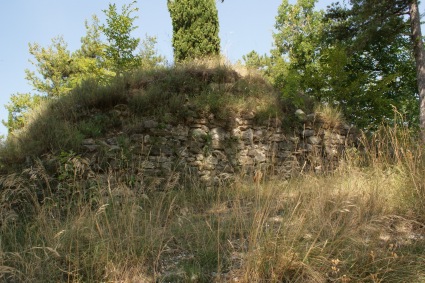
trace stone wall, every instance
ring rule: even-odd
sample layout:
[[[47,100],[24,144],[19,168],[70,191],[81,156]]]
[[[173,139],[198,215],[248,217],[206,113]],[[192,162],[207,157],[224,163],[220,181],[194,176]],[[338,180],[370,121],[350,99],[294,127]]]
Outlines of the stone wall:
[[[83,144],[92,160],[97,159],[92,164],[106,163],[112,170],[119,170],[123,166],[122,162],[127,162],[127,171],[131,167],[137,182],[142,182],[152,176],[161,176],[165,179],[172,174],[178,173],[199,179],[206,185],[212,185],[231,178],[236,174],[253,174],[258,171],[267,174],[277,174],[283,177],[288,177],[303,170],[311,170],[320,171],[336,165],[346,147],[352,144],[354,140],[354,135],[348,126],[331,126],[323,122],[318,115],[298,115],[298,126],[290,130],[284,130],[281,119],[271,119],[257,124],[254,113],[245,113],[232,118],[225,123],[214,118],[213,114],[203,117],[193,117],[182,123],[164,123],[148,117],[139,118],[139,122],[132,126],[131,130],[100,139],[85,139]]]

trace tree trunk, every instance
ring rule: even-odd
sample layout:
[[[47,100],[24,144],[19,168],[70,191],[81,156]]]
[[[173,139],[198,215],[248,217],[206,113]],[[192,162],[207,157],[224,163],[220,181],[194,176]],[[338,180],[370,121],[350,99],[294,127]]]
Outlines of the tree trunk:
[[[419,97],[420,109],[420,132],[422,143],[425,143],[425,52],[423,43],[422,38],[421,30],[420,15],[418,9],[418,0],[411,0],[410,7],[411,33],[413,45],[413,48],[416,65],[417,81]]]

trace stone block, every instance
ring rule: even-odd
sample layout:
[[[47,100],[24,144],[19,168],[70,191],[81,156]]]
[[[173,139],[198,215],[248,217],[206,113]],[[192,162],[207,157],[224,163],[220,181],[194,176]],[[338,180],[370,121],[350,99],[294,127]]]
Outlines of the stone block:
[[[205,141],[206,138],[208,133],[207,132],[205,129],[199,128],[195,128],[190,131],[190,136],[191,136],[193,140],[200,142]]]
[[[321,143],[321,139],[319,137],[315,136],[311,136],[307,138],[308,143],[312,144],[313,145],[317,145]]]
[[[298,108],[295,112],[295,116],[299,119],[299,121],[303,122],[307,121],[307,116],[303,110],[299,109]]]
[[[312,129],[306,129],[302,131],[302,136],[306,138],[312,136],[316,135],[315,134],[315,131]]]
[[[239,165],[242,166],[253,165],[254,163],[253,159],[251,157],[247,156],[239,156],[238,161]]]
[[[143,125],[144,127],[149,129],[158,127],[158,122],[157,122],[154,120],[145,120],[144,122],[143,120]]]
[[[229,137],[229,134],[222,128],[216,127],[218,128],[213,128],[209,131],[212,140],[220,140],[220,141],[224,140]]]
[[[85,145],[95,145],[96,143],[96,141],[92,138],[88,138],[90,139],[84,139],[82,142],[83,147]]]
[[[252,129],[248,129],[248,130],[242,132],[242,136],[241,138],[245,144],[249,144],[247,145],[253,144],[253,138],[254,136],[253,131]]]
[[[212,140],[211,142],[211,146],[214,150],[223,149],[224,149],[224,146],[222,141],[220,140]]]
[[[155,162],[147,161],[143,161],[142,164],[142,168],[145,169],[155,169],[156,167],[154,163]]]

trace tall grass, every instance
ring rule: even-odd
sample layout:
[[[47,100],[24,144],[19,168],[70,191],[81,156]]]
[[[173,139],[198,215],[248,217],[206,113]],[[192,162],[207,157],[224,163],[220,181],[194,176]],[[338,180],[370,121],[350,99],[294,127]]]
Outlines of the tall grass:
[[[124,166],[116,171],[103,164],[101,172],[93,172],[87,159],[77,153],[82,139],[105,134],[112,127],[121,127],[124,122],[113,115],[115,106],[128,103],[132,116],[154,115],[185,118],[192,111],[210,111],[225,118],[229,113],[246,110],[256,110],[259,119],[271,117],[282,108],[276,101],[270,87],[263,79],[251,74],[242,76],[225,65],[194,62],[187,66],[176,66],[172,69],[138,72],[118,79],[106,87],[93,81],[87,82],[62,99],[45,104],[36,112],[28,127],[7,142],[0,151],[0,280],[4,282],[328,282],[425,282],[425,192],[423,147],[401,121],[390,127],[383,127],[372,135],[364,136],[358,148],[347,149],[345,158],[337,169],[319,175],[312,172],[304,172],[288,180],[278,176],[265,176],[254,181],[248,176],[238,176],[234,182],[204,189],[195,179],[183,178],[186,182],[178,185],[170,180],[159,192],[153,187],[139,187],[130,181],[138,165],[130,169]],[[339,126],[339,114],[320,107],[322,118],[328,125]],[[38,156],[25,163],[26,156]],[[15,164],[21,165],[18,171],[10,167]],[[118,164],[125,164],[126,160],[116,160]]]
[[[84,160],[62,159],[75,165],[65,167],[59,177],[50,176],[40,162],[24,173],[1,177],[1,207],[0,278],[5,282],[425,282],[424,182],[421,173],[425,169],[422,159],[422,147],[417,145],[406,128],[384,128],[363,141],[363,149],[347,152],[347,159],[337,170],[321,175],[306,173],[288,180],[269,178],[255,183],[241,176],[233,183],[210,189],[198,187],[194,180],[189,187],[166,188],[160,192],[137,190],[128,187],[122,175],[115,173],[85,177]],[[52,193],[39,194],[37,188],[52,187]]]

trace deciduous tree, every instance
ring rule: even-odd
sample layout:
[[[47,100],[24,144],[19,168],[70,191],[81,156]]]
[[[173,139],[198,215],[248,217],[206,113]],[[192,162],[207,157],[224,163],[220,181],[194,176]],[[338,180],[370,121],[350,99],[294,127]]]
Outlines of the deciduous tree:
[[[86,20],[86,35],[81,38],[81,48],[73,52],[69,51],[66,43],[62,37],[54,38],[50,46],[42,48],[38,43],[29,44],[29,51],[35,60],[31,61],[35,70],[26,70],[26,78],[33,87],[35,94],[14,94],[6,107],[9,113],[8,120],[2,122],[11,132],[24,126],[27,113],[44,99],[53,99],[65,95],[84,80],[95,79],[101,83],[106,83],[117,74],[121,74],[137,67],[146,68],[152,68],[164,62],[164,57],[157,55],[155,50],[156,38],[147,36],[139,47],[140,39],[131,36],[131,32],[135,30],[133,13],[137,11],[135,0],[132,4],[122,6],[122,13],[118,12],[115,5],[110,5],[104,12],[106,16],[106,24],[100,24],[98,18],[94,15],[90,24]],[[102,40],[102,34],[107,38],[106,42]],[[135,50],[140,47],[140,51]]]
[[[283,96],[291,98],[298,106],[302,106],[299,94],[302,93],[312,96],[318,87],[314,85],[321,80],[316,78],[319,74],[319,64],[321,41],[323,26],[322,20],[323,16],[323,12],[314,10],[316,0],[299,0],[294,4],[289,4],[288,0],[283,0],[279,7],[275,25],[276,31],[273,35],[275,48],[271,52],[272,56],[271,60],[270,73],[276,86],[282,91]]]
[[[130,34],[138,27],[133,25],[137,16],[132,17],[132,13],[137,12],[139,8],[135,8],[136,1],[134,1],[128,5],[123,5],[121,13],[118,13],[116,4],[109,4],[109,8],[107,10],[103,10],[106,16],[106,24],[101,26],[101,30],[105,35],[108,43],[106,44],[105,53],[105,58],[111,62],[112,69],[116,74],[126,72],[138,66],[140,63],[141,58],[137,55],[135,51],[139,45],[140,41],[140,38],[135,38]]]
[[[11,95],[9,103],[4,106],[8,112],[8,121],[2,121],[4,125],[8,128],[9,133],[21,128],[25,125],[26,120],[27,116],[30,110],[38,106],[43,98],[39,95],[32,95],[28,93],[19,93]]]

